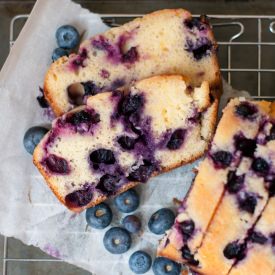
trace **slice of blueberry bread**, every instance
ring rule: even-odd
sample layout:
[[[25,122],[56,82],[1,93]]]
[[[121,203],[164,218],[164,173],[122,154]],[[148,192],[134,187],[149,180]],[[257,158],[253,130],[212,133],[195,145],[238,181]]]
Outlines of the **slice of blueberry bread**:
[[[81,106],[65,114],[54,121],[52,129],[44,138],[36,148],[34,154],[34,162],[59,200],[72,210],[78,211],[96,204],[104,200],[111,195],[115,195],[130,188],[140,182],[146,182],[150,176],[163,172],[192,161],[203,155],[212,136],[214,129],[217,112],[218,100],[211,97],[208,82],[203,82],[201,86],[192,88],[183,76],[156,76],[135,83],[125,94],[116,91],[101,93],[89,98],[86,106]]]
[[[198,173],[189,193],[183,202],[173,227],[161,243],[158,250],[158,255],[165,256],[177,261],[187,263],[193,268],[203,274],[224,274],[217,270],[214,266],[219,263],[220,259],[216,259],[216,247],[220,248],[219,244],[225,242],[227,236],[225,232],[229,228],[233,230],[230,226],[230,218],[224,218],[232,215],[239,223],[239,218],[245,220],[240,222],[240,226],[244,226],[244,231],[250,227],[245,227],[246,220],[252,223],[265,205],[268,195],[264,187],[263,178],[252,172],[247,173],[250,169],[260,133],[264,123],[268,120],[271,107],[271,103],[267,102],[250,102],[243,99],[232,99],[224,110],[210,149],[208,154],[204,161],[200,164]],[[250,208],[244,202],[257,199],[257,204]],[[207,271],[206,264],[213,265],[211,271]],[[213,259],[208,259],[214,252]],[[237,222],[233,220],[233,228]],[[217,234],[218,229],[222,232]],[[209,240],[206,247],[207,237]],[[213,227],[216,222],[217,226]],[[204,250],[207,255],[204,255]]]
[[[102,91],[113,90],[123,86],[129,86],[132,81],[140,80],[151,76],[165,74],[173,74],[186,75],[194,85],[199,85],[204,81],[209,81],[211,89],[220,90],[220,74],[216,54],[216,45],[211,27],[205,17],[195,18],[187,11],[182,9],[162,10],[134,20],[119,27],[111,29],[104,33],[91,38],[82,43],[77,54],[73,54],[68,57],[63,57],[51,65],[45,77],[44,90],[46,98],[57,116],[61,115],[76,106],[81,105],[86,102],[88,96],[94,95]]]
[[[242,260],[236,263],[228,274],[232,275],[241,275],[245,274],[254,275],[273,275],[275,272],[275,220],[274,216],[275,210],[275,197],[271,197],[261,217],[253,229],[249,233],[246,240],[246,257]]]

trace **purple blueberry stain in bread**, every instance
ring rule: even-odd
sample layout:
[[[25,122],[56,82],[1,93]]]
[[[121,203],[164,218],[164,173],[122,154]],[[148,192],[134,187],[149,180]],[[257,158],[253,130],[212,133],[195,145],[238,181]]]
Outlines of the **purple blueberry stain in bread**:
[[[256,158],[255,158],[252,163],[252,166],[251,166],[253,170],[254,171],[259,175],[263,176],[267,175],[270,169],[270,167],[267,161],[260,157]]]
[[[115,90],[125,85],[125,80],[121,78],[117,78],[119,79],[116,79],[111,83],[110,88],[111,90]]]
[[[228,167],[231,163],[233,159],[233,157],[231,153],[230,152],[221,150],[222,151],[218,151],[212,154],[211,157],[215,165],[215,168],[224,168]]]
[[[109,78],[110,76],[110,72],[108,70],[104,69],[103,68],[100,72],[100,76],[105,79]]]
[[[228,259],[235,259],[240,261],[241,260],[245,258],[246,254],[246,245],[244,244],[242,244],[237,241],[230,242],[232,243],[227,244],[223,251],[224,256]]]
[[[199,261],[197,260],[195,260],[194,256],[191,252],[188,246],[186,244],[181,248],[181,252],[182,256],[190,265],[197,266],[199,265]]]
[[[65,198],[65,202],[68,207],[75,208],[82,207],[90,203],[93,197],[94,189],[93,185],[85,184],[82,189],[80,189],[68,194]]]
[[[70,63],[70,67],[74,70],[80,69],[78,68],[80,67],[84,68],[85,66],[84,62],[85,62],[88,57],[88,52],[86,48],[81,48],[79,51],[79,52],[73,59]]]
[[[121,186],[121,178],[119,175],[115,175],[105,174],[100,179],[97,185],[96,184],[96,189],[103,193],[105,195],[114,195],[118,190]]]
[[[155,166],[151,161],[145,160],[143,160],[144,164],[141,165],[136,168],[133,168],[132,173],[131,171],[129,175],[127,178],[132,181],[145,182],[147,181],[155,170]]]
[[[252,242],[252,243],[265,244],[268,240],[269,239],[262,234],[262,233],[254,231],[253,231],[249,234],[248,239],[248,240]]]
[[[236,176],[236,171],[229,171],[227,178],[227,180],[226,187],[229,193],[233,194],[239,192],[242,188],[244,184],[244,181],[245,175]]]
[[[242,102],[238,105],[237,105],[235,110],[236,114],[244,119],[246,119],[253,120],[256,116],[258,112],[258,110],[256,106],[249,102],[245,102],[247,101],[243,102]]]
[[[180,148],[183,145],[186,133],[186,130],[184,129],[176,129],[172,134],[170,138],[170,139],[167,144],[167,148],[170,150],[176,150]]]
[[[121,59],[122,63],[127,63],[132,64],[136,62],[137,60],[138,62],[139,57],[138,52],[136,47],[131,47],[127,52],[123,54]]]
[[[197,60],[203,59],[202,58],[210,55],[213,48],[213,45],[211,41],[206,37],[201,37],[195,40],[194,42],[193,40],[188,38],[186,39],[185,50],[192,53],[194,58]]]
[[[245,138],[243,135],[239,135],[235,136],[235,146],[237,150],[241,151],[243,156],[248,157],[253,157],[255,151],[257,146],[256,140],[252,139]]]
[[[255,194],[253,193],[244,192],[240,192],[238,195],[237,200],[238,200],[238,204],[241,210],[245,211],[251,214],[255,214],[254,213],[257,203],[257,199]]]
[[[44,165],[46,166],[48,170],[52,172],[57,174],[61,174],[66,175],[64,174],[69,174],[70,170],[70,168],[68,162],[63,158],[55,155],[53,154],[49,154],[43,161]]]
[[[203,33],[205,33],[205,32],[208,28],[208,24],[206,22],[201,19],[203,18],[190,18],[192,19],[188,19],[184,20],[184,24],[186,28],[187,28],[191,31],[193,31],[195,29]]]
[[[101,164],[101,163],[109,165],[114,164],[116,161],[114,154],[111,150],[106,149],[102,148],[95,150],[92,152],[91,152],[89,157],[91,162],[97,164]]]
[[[191,220],[186,220],[180,223],[179,224],[179,228],[181,232],[183,239],[185,242],[189,239],[191,238],[192,234],[193,234],[195,229],[195,225],[194,221],[190,219]]]

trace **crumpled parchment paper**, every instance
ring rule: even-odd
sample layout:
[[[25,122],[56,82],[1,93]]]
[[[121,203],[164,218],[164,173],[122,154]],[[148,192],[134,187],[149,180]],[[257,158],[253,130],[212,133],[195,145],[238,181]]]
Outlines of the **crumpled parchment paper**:
[[[194,176],[192,169],[198,162],[180,168],[152,179],[147,184],[137,187],[142,202],[136,213],[142,218],[143,225],[142,232],[139,236],[133,236],[133,243],[131,248],[127,253],[120,255],[113,255],[106,251],[102,243],[103,236],[106,230],[97,230],[86,227],[85,212],[78,214],[73,214],[58,202],[32,163],[32,157],[25,152],[22,141],[25,132],[30,126],[41,125],[49,122],[36,100],[39,88],[43,83],[43,77],[51,61],[52,50],[56,47],[55,32],[60,25],[69,24],[76,26],[84,38],[104,31],[108,28],[101,20],[99,16],[84,9],[69,0],[39,0],[36,4],[29,18],[12,49],[8,58],[0,74],[0,153],[0,233],[7,236],[12,236],[21,240],[26,244],[37,246],[47,253],[53,256],[88,270],[97,275],[106,274],[131,274],[128,265],[128,258],[135,250],[142,249],[149,252],[154,258],[156,248],[160,237],[149,232],[147,228],[147,224],[151,214],[160,208],[165,207],[175,208],[172,201],[174,197],[182,199],[186,193]],[[229,97],[248,94],[234,90],[225,83],[224,88],[223,107]],[[117,212],[110,201],[114,214],[112,226],[118,225],[123,215]],[[148,274],[152,274],[151,270]]]

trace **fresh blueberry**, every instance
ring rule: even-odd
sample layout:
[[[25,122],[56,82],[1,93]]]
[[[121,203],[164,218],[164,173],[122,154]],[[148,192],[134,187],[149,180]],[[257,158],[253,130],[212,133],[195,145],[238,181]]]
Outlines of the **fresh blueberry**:
[[[96,187],[96,189],[100,190],[103,194],[108,195],[114,195],[117,190],[120,186],[119,184],[120,180],[120,178],[118,175],[114,175],[106,174],[101,177],[99,182]]]
[[[68,162],[65,159],[61,157],[59,157],[53,154],[50,154],[44,161],[48,169],[52,172],[60,174],[68,174],[69,172],[70,171]]]
[[[182,222],[179,224],[181,232],[182,232],[183,237],[185,241],[189,239],[192,235],[194,231],[195,227],[194,221],[190,219],[191,220],[186,220]]]
[[[128,215],[123,219],[122,223],[125,229],[129,231],[131,233],[137,233],[141,228],[141,222],[139,218],[137,216],[133,215]]]
[[[113,215],[112,216],[112,212],[110,208],[107,204],[103,203],[102,203],[90,208],[89,207],[86,211],[86,220],[89,226],[93,227],[91,228],[102,229],[106,227],[111,223]]]
[[[65,49],[61,48],[58,48],[54,49],[54,50],[52,54],[52,60],[55,61],[61,57],[64,56],[69,56],[69,51]]]
[[[224,256],[228,259],[234,259],[241,260],[245,257],[246,253],[246,245],[244,244],[240,244],[236,241],[235,241],[228,244],[227,245],[224,249],[223,252]]]
[[[70,25],[64,25],[60,27],[59,27],[56,32],[56,38],[58,46],[65,49],[72,49],[76,47],[79,43],[80,39],[80,36],[76,28]]]
[[[162,257],[158,257],[154,260],[152,268],[155,275],[180,275],[181,269],[181,265],[169,259]]]
[[[149,162],[147,162],[145,161],[143,165],[141,165],[129,174],[128,179],[132,181],[145,182],[146,182],[154,171],[155,170],[155,166]]]
[[[253,243],[264,244],[266,243],[268,239],[261,233],[259,232],[254,232],[256,231],[252,232],[249,238],[249,241],[250,239]]]
[[[104,246],[110,253],[115,254],[120,254],[124,253],[129,250],[129,249],[131,245],[131,237],[128,231],[122,228],[118,227],[113,227],[106,232],[104,236],[103,241]]]
[[[212,155],[212,158],[215,164],[218,168],[225,168],[229,166],[233,158],[232,154],[230,152],[224,151],[218,151]]]
[[[73,192],[69,194],[65,197],[65,202],[68,206],[73,208],[80,207],[87,205],[92,200],[93,196],[93,188],[91,185],[87,185],[83,187],[84,188]]]
[[[136,141],[135,139],[128,136],[121,136],[118,138],[118,142],[121,147],[126,150],[132,150],[134,148]]]
[[[131,47],[126,53],[122,55],[122,63],[129,63],[131,64],[137,61],[139,56],[138,57],[138,53],[136,47]]]
[[[250,119],[254,118],[254,116],[258,111],[255,105],[250,104],[252,103],[246,102],[241,102],[240,104],[236,106],[236,113],[243,118]]]
[[[33,152],[35,148],[48,131],[49,130],[43,127],[36,126],[28,129],[24,136],[23,141],[24,146],[27,152],[31,154],[33,154]]]
[[[232,193],[237,193],[242,187],[244,183],[244,175],[238,176],[237,176],[235,171],[229,171],[227,178],[227,182],[226,185],[228,192],[234,194]]]
[[[194,256],[191,252],[188,246],[186,244],[181,248],[181,252],[182,256],[190,265],[194,265],[195,266],[199,265],[199,261],[197,260],[195,260]]]
[[[242,152],[243,156],[249,157],[253,157],[253,155],[256,149],[257,145],[256,141],[252,139],[248,139],[244,137],[237,137],[235,141],[235,145],[237,149],[238,150]]]
[[[114,164],[116,160],[115,159],[113,152],[111,150],[103,149],[105,148],[101,148],[94,151],[90,154],[90,161],[94,163],[101,164],[99,163],[110,164]]]
[[[252,164],[252,169],[256,172],[263,175],[267,174],[269,172],[269,168],[270,168],[268,163],[262,158],[259,157],[255,159],[254,160]]]
[[[71,123],[73,125],[77,125],[83,123],[91,123],[95,124],[99,122],[100,122],[100,116],[98,113],[94,113],[94,114],[85,110],[81,110],[83,111],[76,112],[69,115],[66,119],[66,120],[67,123]]]
[[[253,214],[255,210],[257,204],[257,200],[254,194],[246,193],[244,193],[244,196],[239,198],[238,201],[240,209],[241,209],[251,214]]]
[[[138,208],[139,204],[139,197],[137,193],[134,189],[131,189],[119,195],[115,198],[115,204],[119,211],[123,212],[124,213],[129,213],[134,211]]]
[[[186,132],[186,130],[182,129],[176,129],[172,134],[169,141],[168,140],[167,147],[168,149],[173,150],[179,149],[182,145],[183,144]]]
[[[148,221],[148,226],[151,232],[155,234],[164,234],[166,230],[170,229],[173,224],[175,219],[175,215],[170,209],[166,208],[162,208],[154,213],[150,218],[149,223]]]
[[[121,104],[121,110],[122,114],[126,115],[130,115],[136,112],[142,107],[143,103],[143,99],[141,95],[135,94],[137,95],[127,95],[124,99]]]
[[[129,266],[132,271],[136,274],[143,274],[147,272],[150,268],[152,263],[152,260],[150,255],[143,251],[140,250],[135,252],[130,256],[129,261]]]

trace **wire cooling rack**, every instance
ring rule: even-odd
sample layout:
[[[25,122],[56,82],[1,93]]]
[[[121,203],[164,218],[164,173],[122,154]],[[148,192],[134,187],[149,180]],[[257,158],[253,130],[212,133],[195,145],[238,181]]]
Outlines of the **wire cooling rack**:
[[[221,70],[224,78],[235,87],[249,90],[254,98],[259,99],[266,99],[275,100],[275,20],[275,16],[258,16],[236,15],[209,15],[219,47],[219,58],[221,66]],[[12,258],[8,257],[8,238],[4,236],[3,259],[3,275],[12,275],[7,273],[7,262],[58,262],[63,261],[58,259],[42,259]],[[142,14],[102,14],[101,17],[106,23],[112,27],[117,26],[136,17],[142,16]],[[17,15],[11,20],[10,29],[10,48],[14,44],[17,34],[15,32],[17,24],[23,25],[29,15]]]

